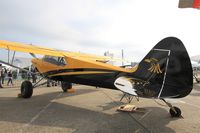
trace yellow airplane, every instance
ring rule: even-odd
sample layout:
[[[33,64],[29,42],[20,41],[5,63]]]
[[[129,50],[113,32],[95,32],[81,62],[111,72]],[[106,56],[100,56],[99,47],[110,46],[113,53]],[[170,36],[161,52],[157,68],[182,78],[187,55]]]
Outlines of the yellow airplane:
[[[164,99],[167,98],[179,98],[187,96],[191,91],[193,87],[193,78],[191,62],[185,47],[182,42],[178,38],[172,37],[167,37],[162,40],[152,48],[148,54],[146,55],[138,65],[132,68],[124,68],[111,65],[106,63],[111,58],[103,56],[97,56],[86,54],[76,53],[57,50],[48,48],[25,44],[13,42],[5,41],[0,41],[0,48],[15,51],[30,53],[35,58],[31,60],[33,65],[43,77],[54,80],[62,82],[62,88],[64,92],[72,88],[72,83],[101,87],[111,89],[116,89],[128,94],[140,97],[149,98],[155,98],[163,100],[170,108],[170,113],[172,117],[177,117],[181,116],[181,110],[177,107],[173,106]],[[31,98],[34,89],[38,86],[36,84],[32,85],[30,81],[24,81],[21,85],[21,94],[23,98]],[[36,58],[34,54],[41,54],[45,56],[42,59]]]

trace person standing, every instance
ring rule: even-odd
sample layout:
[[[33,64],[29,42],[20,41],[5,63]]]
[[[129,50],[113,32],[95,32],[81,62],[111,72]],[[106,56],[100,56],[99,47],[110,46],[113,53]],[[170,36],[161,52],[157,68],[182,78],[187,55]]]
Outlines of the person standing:
[[[0,88],[4,88],[2,86],[2,77],[1,72],[2,74],[1,70],[2,72],[2,64],[0,64]]]
[[[6,74],[5,71],[6,73],[5,68],[1,70],[1,77],[2,85],[4,84],[5,74]]]
[[[30,80],[32,75],[31,76],[31,71],[29,71],[28,70],[27,75],[28,80]]]
[[[7,84],[9,87],[10,82],[12,86],[13,84],[13,75],[11,69],[8,73],[8,80]]]
[[[31,74],[32,76],[32,83],[36,83],[37,78],[36,71],[37,70],[33,69]]]

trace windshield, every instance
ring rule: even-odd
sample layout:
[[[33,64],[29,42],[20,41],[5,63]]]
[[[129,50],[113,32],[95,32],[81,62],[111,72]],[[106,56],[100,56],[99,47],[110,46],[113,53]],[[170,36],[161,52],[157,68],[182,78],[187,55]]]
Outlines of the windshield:
[[[47,55],[43,57],[43,60],[52,64],[59,65],[57,66],[62,66],[66,65],[66,61],[65,61],[64,57],[48,56]]]

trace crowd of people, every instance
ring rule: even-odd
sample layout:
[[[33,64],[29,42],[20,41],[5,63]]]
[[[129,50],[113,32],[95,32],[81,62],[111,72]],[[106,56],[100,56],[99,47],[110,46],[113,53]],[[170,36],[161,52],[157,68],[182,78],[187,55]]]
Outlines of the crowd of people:
[[[19,75],[21,75],[22,76],[22,79],[28,80],[32,82],[32,83],[36,83],[37,79],[37,73],[36,69],[32,68],[28,71],[24,73],[23,72],[23,77],[22,74],[22,73],[18,75],[17,73],[18,76],[14,76],[15,74],[13,73],[15,72],[10,69],[11,68],[6,68],[4,65],[3,67],[1,63],[0,65],[0,88],[3,88],[3,86],[14,86],[14,84],[13,80],[16,78],[20,79],[19,78]],[[47,87],[55,86],[60,85],[60,82],[55,81],[53,80],[47,79]],[[5,83],[6,82],[8,83]]]
[[[5,82],[6,75],[8,79],[7,84],[7,86],[12,85],[13,86],[14,85],[13,82],[13,75],[12,70],[9,70],[2,66],[2,64],[0,64],[0,88],[3,88],[3,85]]]
[[[7,68],[4,66],[3,67],[1,63],[0,66],[0,88],[3,88],[3,85],[6,84],[5,81],[6,78],[7,84],[7,86],[12,86],[14,85],[13,80],[13,71],[11,69]],[[28,71],[26,76],[28,80],[31,80],[32,78],[32,83],[36,83],[37,77],[36,70],[34,69],[30,69],[32,70]]]
[[[36,83],[37,78],[37,74],[35,69],[31,69],[31,70],[27,72],[27,79],[30,80],[32,79],[32,83]]]

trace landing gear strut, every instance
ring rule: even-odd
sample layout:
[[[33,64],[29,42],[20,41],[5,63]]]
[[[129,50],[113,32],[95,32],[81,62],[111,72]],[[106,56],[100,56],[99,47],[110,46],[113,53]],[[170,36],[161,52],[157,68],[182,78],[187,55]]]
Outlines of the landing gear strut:
[[[42,85],[48,84],[46,83],[48,82],[39,83],[45,78],[47,77],[42,77],[37,83],[33,84],[31,82],[27,80],[28,81],[23,81],[21,85],[21,94],[18,95],[18,97],[26,98],[30,98],[31,97],[33,93],[33,89]],[[70,90],[71,89],[72,89],[72,83],[68,82],[66,82],[62,81],[61,84],[61,85],[63,92],[66,92]],[[71,92],[75,91],[73,90],[71,90]]]
[[[128,103],[132,103],[130,102],[132,101],[134,96],[127,93],[124,93],[120,100],[121,102],[125,97]],[[139,97],[135,96],[136,100],[139,101]]]
[[[169,113],[170,113],[172,117],[181,117],[181,111],[178,107],[170,105],[172,104],[168,102],[164,99],[162,99],[170,108]]]

